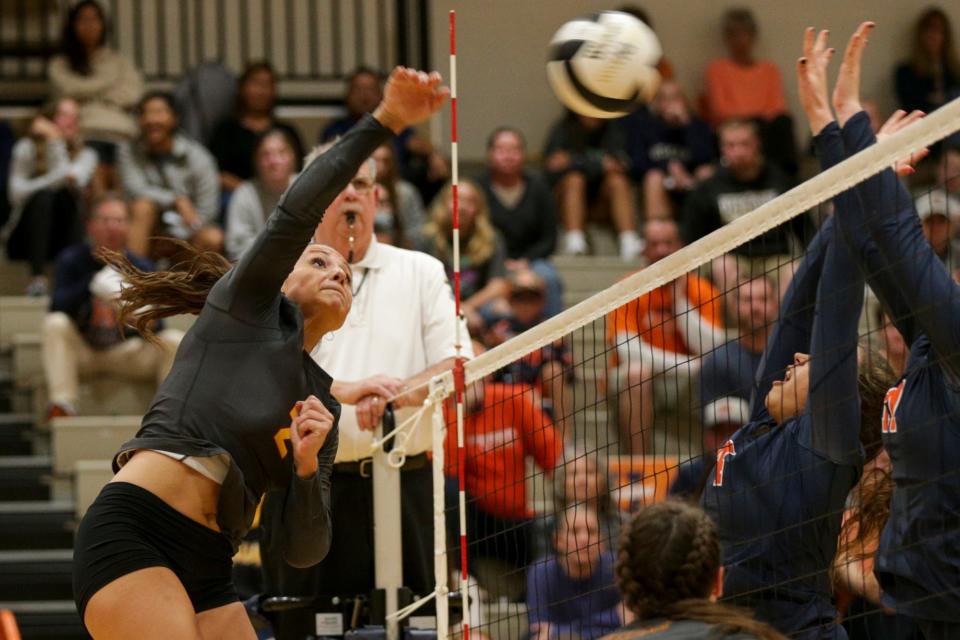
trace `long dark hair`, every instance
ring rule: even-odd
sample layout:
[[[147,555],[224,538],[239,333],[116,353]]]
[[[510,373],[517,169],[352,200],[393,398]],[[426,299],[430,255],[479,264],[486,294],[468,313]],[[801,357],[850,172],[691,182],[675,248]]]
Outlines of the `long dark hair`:
[[[948,73],[956,80],[960,79],[960,60],[955,49],[950,21],[948,15],[939,7],[931,6],[920,15],[915,25],[912,44],[910,62],[914,70],[922,76],[932,77],[938,73],[938,65],[942,65],[942,71]],[[923,33],[936,21],[940,21],[944,31],[943,51],[940,60],[936,60],[930,57],[923,45]]]
[[[90,75],[92,70],[90,64],[89,54],[84,44],[80,42],[75,33],[74,25],[80,12],[87,7],[92,7],[96,10],[103,25],[100,41],[98,47],[103,46],[106,41],[109,25],[105,12],[102,6],[94,0],[82,0],[70,9],[65,20],[61,36],[61,52],[66,58],[71,69],[81,75]]]
[[[785,640],[784,636],[771,627],[752,618],[747,610],[712,602],[708,599],[721,564],[721,550],[716,527],[702,509],[680,501],[668,500],[640,509],[622,531],[616,566],[616,580],[626,606],[642,620],[665,618],[672,620],[694,620],[714,625],[716,636],[747,632],[762,640]]]
[[[210,291],[216,283],[231,267],[230,262],[218,253],[200,250],[186,242],[169,239],[178,249],[183,259],[167,271],[145,272],[134,266],[123,253],[102,249],[97,252],[98,258],[118,271],[125,282],[119,300],[119,320],[121,326],[131,326],[147,339],[157,340],[152,327],[157,320],[180,314],[199,314]]]

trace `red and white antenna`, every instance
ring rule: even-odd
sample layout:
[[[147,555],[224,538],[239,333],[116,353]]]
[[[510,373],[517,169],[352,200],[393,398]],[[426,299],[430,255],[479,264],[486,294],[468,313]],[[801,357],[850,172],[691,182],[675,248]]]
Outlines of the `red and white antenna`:
[[[467,547],[466,519],[464,423],[464,398],[465,384],[464,361],[462,353],[462,333],[463,317],[461,309],[460,270],[460,251],[458,149],[456,48],[456,11],[450,10],[449,16],[450,81],[451,109],[451,148],[453,279],[456,321],[456,357],[454,369],[454,382],[456,406],[458,457],[458,490],[461,579],[460,590],[463,615],[463,640],[469,640],[469,613]]]

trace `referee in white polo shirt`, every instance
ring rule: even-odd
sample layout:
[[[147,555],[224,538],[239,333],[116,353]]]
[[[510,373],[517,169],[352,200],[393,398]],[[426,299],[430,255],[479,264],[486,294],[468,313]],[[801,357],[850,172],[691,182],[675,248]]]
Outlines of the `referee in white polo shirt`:
[[[292,569],[272,549],[270,531],[271,514],[280,509],[269,497],[264,510],[267,543],[262,543],[267,593],[289,595],[367,595],[374,587],[374,551],[371,447],[373,431],[384,414],[386,399],[415,388],[453,366],[455,355],[455,311],[452,291],[441,262],[429,255],[378,243],[373,232],[378,196],[373,159],[363,164],[353,180],[327,209],[314,240],[337,249],[352,264],[354,301],[344,326],[320,342],[311,355],[335,380],[331,392],[342,404],[339,447],[332,478],[333,542],[325,560],[309,570]],[[425,415],[406,445],[407,457],[401,473],[403,572],[405,586],[422,595],[434,589],[431,466],[426,454],[431,446],[430,415]],[[426,389],[407,394],[394,403],[397,425],[426,399]],[[463,325],[464,356],[472,356],[469,337]]]

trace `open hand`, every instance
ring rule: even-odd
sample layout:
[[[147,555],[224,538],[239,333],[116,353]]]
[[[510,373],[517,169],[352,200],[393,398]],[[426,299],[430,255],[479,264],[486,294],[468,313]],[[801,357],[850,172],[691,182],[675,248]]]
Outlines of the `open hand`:
[[[813,27],[809,27],[804,30],[803,55],[797,62],[798,93],[800,101],[814,135],[819,134],[833,119],[827,95],[827,69],[835,49],[827,47],[828,31],[823,29],[818,35]]]
[[[449,89],[441,86],[441,77],[438,72],[427,73],[404,67],[398,65],[388,77],[384,90],[384,98],[373,114],[381,124],[398,133],[410,126],[423,122],[438,111],[449,94]]]
[[[890,116],[877,133],[876,137],[878,142],[886,137],[890,136],[913,123],[923,118],[926,114],[917,110],[908,114],[903,110],[897,110]],[[924,148],[896,162],[893,168],[897,175],[902,177],[911,175],[916,172],[915,165],[929,154],[929,148]]]
[[[334,419],[331,413],[316,396],[311,395],[305,400],[297,403],[297,411],[290,428],[290,436],[294,459],[295,471],[302,478],[308,478],[317,472],[318,464],[318,454],[333,426]]]

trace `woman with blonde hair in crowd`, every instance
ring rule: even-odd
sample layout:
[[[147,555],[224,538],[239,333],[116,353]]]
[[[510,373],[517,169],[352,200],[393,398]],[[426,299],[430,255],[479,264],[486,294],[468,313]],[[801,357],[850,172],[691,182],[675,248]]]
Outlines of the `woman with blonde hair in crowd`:
[[[16,260],[24,260],[29,263],[32,279],[27,289],[27,295],[46,295],[48,284],[44,271],[46,263],[54,258],[64,248],[79,240],[81,197],[97,167],[97,156],[93,150],[84,146],[79,130],[79,105],[73,98],[62,98],[43,110],[31,122],[28,135],[19,140],[13,148],[8,189],[12,210],[11,216],[4,230],[8,258]]]
[[[462,179],[459,185],[461,260],[460,274],[462,307],[470,327],[478,327],[482,321],[479,316],[479,309],[487,305],[506,305],[505,299],[509,291],[509,284],[506,278],[506,253],[504,241],[491,223],[488,205],[482,190],[474,181]],[[452,188],[448,183],[435,199],[430,209],[430,220],[424,227],[419,249],[443,261],[449,277],[453,275],[453,251],[450,240],[452,229],[453,205]]]
[[[75,4],[67,13],[61,39],[61,53],[51,59],[48,68],[48,78],[54,95],[74,98],[80,104],[80,128],[89,145],[96,149],[101,165],[105,167],[101,180],[103,189],[115,187],[112,169],[116,162],[117,144],[132,138],[139,132],[131,114],[144,91],[142,76],[130,60],[107,44],[109,25],[107,16],[101,4],[93,0],[84,0]]]

